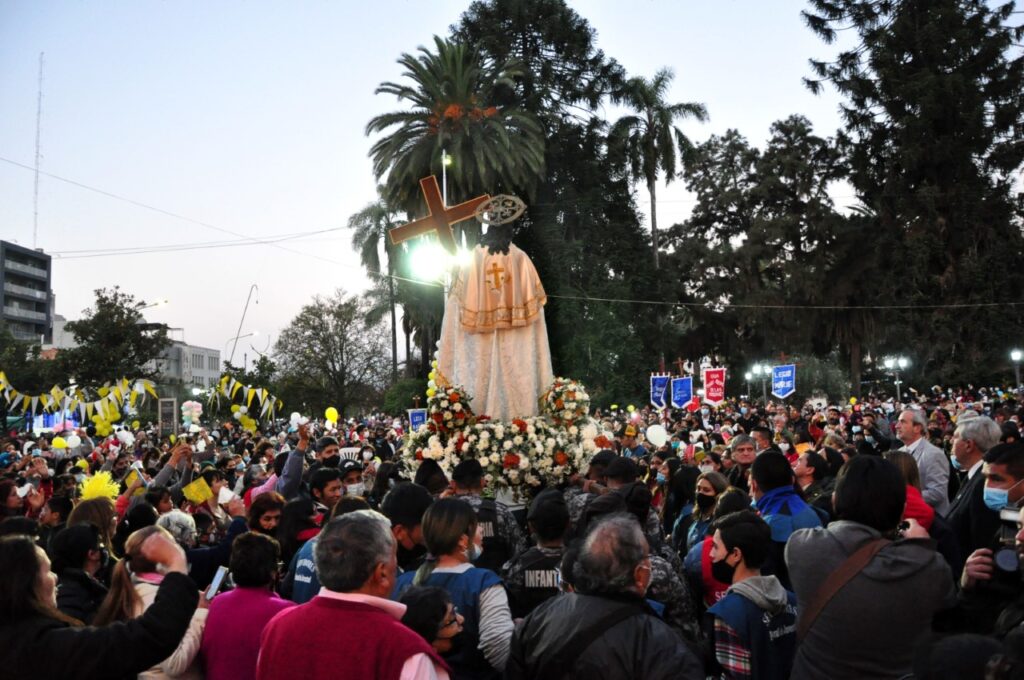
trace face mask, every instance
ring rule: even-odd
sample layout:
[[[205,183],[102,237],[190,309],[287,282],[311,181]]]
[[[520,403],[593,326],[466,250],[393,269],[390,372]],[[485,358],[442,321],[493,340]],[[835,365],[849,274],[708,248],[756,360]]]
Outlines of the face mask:
[[[865,436],[865,441],[872,445],[876,444],[875,443],[875,438],[872,436],[869,435]]]
[[[657,472],[656,479],[658,484],[665,484],[667,481],[667,477],[663,474],[659,472],[658,474]]]
[[[750,410],[746,407],[741,407],[740,409],[740,413],[745,416],[748,412]]]
[[[74,475],[75,479],[77,483],[81,483],[85,481],[86,477],[87,476],[83,473],[79,473]]]
[[[780,451],[784,453],[788,452],[790,446],[787,442],[782,442],[778,444]]]
[[[963,469],[961,464],[955,456],[951,455],[950,457],[950,461],[953,468],[958,471],[962,471]]]
[[[671,447],[673,450],[677,450],[680,446],[680,442],[676,440],[671,442]]]
[[[709,409],[701,409],[701,414],[706,418],[709,414],[710,413]]]
[[[698,466],[699,471],[702,473],[714,472],[714,467],[710,464],[706,464]]]
[[[226,440],[221,440],[220,445],[223,447],[227,447],[228,445],[228,440],[224,439]]]
[[[1008,497],[1009,491],[1017,486],[1024,480],[1020,480],[1008,489],[997,489],[991,488],[986,484],[984,487],[983,500],[987,507],[994,511],[999,511],[1010,504]]]
[[[467,551],[467,558],[470,562],[474,562],[480,558],[482,554],[482,548],[474,542],[471,542]]]
[[[353,496],[362,496],[364,492],[364,484],[361,482],[354,484],[346,486],[346,495]]]
[[[736,567],[728,564],[725,558],[721,560],[711,563],[711,573],[713,578],[723,584],[730,584],[732,583]]]
[[[337,468],[340,463],[340,456],[331,456],[322,460],[322,466],[328,468]]]
[[[364,461],[368,461],[372,460],[373,456],[373,452],[369,451],[365,451],[364,453],[363,451],[362,457]]]
[[[702,494],[697,494],[696,499],[696,503],[700,510],[705,511],[713,507],[716,501],[716,497],[714,496]]]

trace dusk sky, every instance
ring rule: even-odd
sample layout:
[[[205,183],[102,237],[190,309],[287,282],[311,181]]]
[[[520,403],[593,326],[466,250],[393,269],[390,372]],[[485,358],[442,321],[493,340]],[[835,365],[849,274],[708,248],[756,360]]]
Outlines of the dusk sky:
[[[125,201],[43,175],[39,184],[38,246],[52,254],[56,312],[73,319],[92,303],[94,289],[116,285],[146,301],[167,298],[169,305],[147,312],[148,319],[183,329],[186,342],[222,350],[235,333],[251,283],[259,286],[259,304],[251,306],[241,333],[261,332],[252,344],[261,351],[313,296],[341,289],[354,294],[368,286],[345,227],[348,217],[376,197],[364,126],[371,116],[400,107],[392,97],[372,94],[379,82],[400,78],[399,54],[413,51],[456,22],[469,2],[222,1],[218,2],[131,0],[50,1],[0,0],[0,238],[32,247],[33,171],[34,160],[39,52],[45,52],[41,170],[120,197]],[[819,135],[830,136],[839,125],[838,99],[832,90],[815,97],[802,86],[809,57],[828,58],[839,48],[821,43],[799,19],[805,3],[796,1],[578,0],[570,4],[596,28],[598,46],[633,74],[648,76],[667,65],[678,75],[669,100],[705,102],[711,121],[681,126],[696,142],[734,127],[757,146],[765,142],[771,122],[797,112],[809,117]],[[679,181],[659,190],[659,224],[666,226],[686,218],[693,202]],[[232,242],[232,246],[115,256],[109,250]],[[273,245],[251,241],[305,234]],[[646,212],[646,190],[637,200]]]

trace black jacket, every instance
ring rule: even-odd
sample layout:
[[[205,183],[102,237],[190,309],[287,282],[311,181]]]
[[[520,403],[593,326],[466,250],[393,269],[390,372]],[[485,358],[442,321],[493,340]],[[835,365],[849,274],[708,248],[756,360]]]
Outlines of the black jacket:
[[[101,627],[72,627],[60,621],[41,615],[0,626],[0,675],[8,680],[71,677],[83,679],[132,678],[171,655],[186,632],[198,601],[198,593],[195,583],[186,576],[172,572],[164,578],[153,604],[138,618]]]
[[[704,676],[700,661],[686,646],[678,634],[652,613],[645,612],[623,616],[603,629],[573,660],[565,659],[565,650],[572,646],[572,640],[586,634],[586,630],[631,599],[637,609],[646,607],[639,598],[617,598],[573,593],[557,596],[547,601],[534,610],[515,631],[504,676],[505,680],[515,680],[540,677],[538,669],[556,659],[565,660],[573,670],[563,678],[584,680],[621,679],[669,680],[702,680]]]
[[[990,547],[1000,524],[999,514],[986,506],[983,499],[984,487],[984,476],[980,470],[968,481],[964,482],[953,501],[946,518],[956,535],[964,559],[979,548]]]
[[[108,591],[107,587],[81,569],[73,568],[66,568],[60,576],[58,585],[57,598],[57,606],[60,611],[87,624],[90,624]]]

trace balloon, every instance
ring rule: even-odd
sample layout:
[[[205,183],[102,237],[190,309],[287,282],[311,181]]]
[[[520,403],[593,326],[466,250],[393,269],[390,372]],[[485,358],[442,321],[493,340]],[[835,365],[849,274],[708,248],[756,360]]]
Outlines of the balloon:
[[[236,420],[241,420],[242,416],[244,415],[237,411],[233,413],[233,418]]]
[[[325,416],[326,420],[330,421],[337,422],[339,414],[337,408],[333,407],[328,407],[325,411]]]
[[[239,412],[240,408],[240,406],[236,404],[233,404],[230,408],[231,412],[234,413]]]
[[[436,390],[433,388],[429,388],[426,390],[426,394],[428,397],[432,397],[436,395]]]
[[[647,440],[651,442],[654,446],[659,447],[663,446],[668,440],[668,434],[666,429],[661,425],[656,424],[648,427],[645,434]]]
[[[65,449],[68,445],[66,441],[63,437],[58,436],[53,438],[51,444],[54,449]]]
[[[613,411],[618,410],[619,407],[618,404],[611,404],[610,409]]]
[[[627,406],[627,410],[629,413],[633,413],[635,410],[635,406],[631,404]]]
[[[75,448],[81,445],[81,438],[76,435],[72,435],[66,438],[66,443],[69,448]]]
[[[239,413],[246,414],[248,413],[248,408],[245,406],[240,406],[238,410]]]
[[[195,434],[199,432],[200,430],[199,426],[195,424],[193,424],[189,427],[189,431],[191,434]]]
[[[138,430],[140,427],[140,421],[136,420],[133,420],[131,424],[131,428],[134,430]]]
[[[169,435],[169,440],[171,444],[175,443],[176,439],[176,435],[172,433],[172,434]]]
[[[300,417],[301,419],[301,414],[298,412],[292,412],[290,415],[290,422],[294,423],[299,421]]]
[[[851,397],[849,400],[850,405],[856,405],[857,403],[857,398],[855,397]]]

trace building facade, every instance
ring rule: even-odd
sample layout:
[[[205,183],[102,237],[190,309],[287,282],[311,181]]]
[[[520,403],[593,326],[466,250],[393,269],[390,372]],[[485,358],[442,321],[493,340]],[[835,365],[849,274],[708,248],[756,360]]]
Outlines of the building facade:
[[[193,387],[207,389],[216,385],[221,375],[221,365],[220,350],[190,345],[180,341],[173,341],[157,361],[157,367],[162,377],[162,382],[173,383],[179,382],[186,387]]]
[[[40,250],[29,249],[6,241],[0,241],[0,316],[16,339],[44,343],[52,342],[53,308],[53,298],[51,284],[51,257]]]

